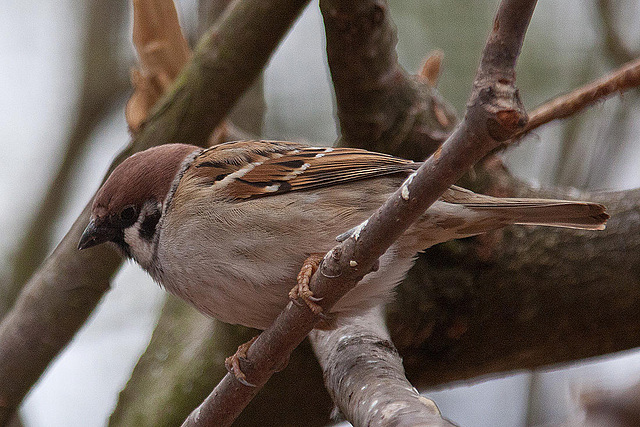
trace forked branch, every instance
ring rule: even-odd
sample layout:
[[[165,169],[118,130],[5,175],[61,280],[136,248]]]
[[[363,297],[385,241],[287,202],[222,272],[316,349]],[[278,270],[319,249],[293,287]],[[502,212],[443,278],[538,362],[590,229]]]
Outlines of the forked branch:
[[[377,260],[398,237],[451,185],[471,166],[526,125],[527,118],[515,85],[515,66],[536,1],[532,0],[504,0],[500,6],[483,53],[464,120],[439,151],[432,156],[362,226],[361,230],[330,251],[325,257],[317,273],[312,276],[311,287],[315,295],[323,298],[321,304],[326,311],[374,267]],[[288,355],[306,336],[320,319],[305,307],[289,304],[272,325],[262,333],[248,351],[247,362],[241,368],[255,388],[240,384],[232,374],[228,374],[201,405],[189,417],[182,426],[229,425],[276,370],[286,363]]]

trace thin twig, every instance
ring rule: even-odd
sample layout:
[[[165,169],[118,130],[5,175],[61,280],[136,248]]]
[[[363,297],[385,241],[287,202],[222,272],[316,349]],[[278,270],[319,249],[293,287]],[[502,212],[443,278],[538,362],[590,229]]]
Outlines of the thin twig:
[[[325,257],[318,271],[312,278],[310,286],[315,295],[322,297],[321,304],[326,311],[364,276],[371,271],[376,261],[399,236],[451,185],[470,167],[526,124],[526,114],[515,88],[515,66],[528,24],[536,4],[536,0],[504,0],[500,6],[477,72],[464,120],[439,151],[429,158],[411,178],[387,200],[383,206],[371,216],[358,235],[353,236],[331,250]],[[305,307],[289,304],[270,327],[262,333],[249,349],[246,362],[241,366],[248,379],[256,387],[249,387],[242,384],[231,374],[226,375],[205,401],[188,417],[183,426],[230,425],[237,416],[275,371],[284,365],[289,354],[306,336],[320,319]]]
[[[640,86],[640,58],[626,64],[609,74],[601,78],[564,95],[557,97],[533,110],[529,116],[529,121],[525,127],[516,134],[514,138],[520,137],[538,127],[551,121],[569,117],[581,110],[616,93],[622,93],[630,89]]]

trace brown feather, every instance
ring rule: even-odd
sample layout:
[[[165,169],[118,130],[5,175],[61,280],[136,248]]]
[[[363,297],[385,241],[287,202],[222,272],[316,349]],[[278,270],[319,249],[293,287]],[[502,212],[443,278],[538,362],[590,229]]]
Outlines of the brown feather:
[[[194,162],[193,167],[186,173],[184,178],[197,180],[201,185],[212,185],[232,199],[246,199],[277,194],[285,192],[315,189],[380,176],[413,171],[419,167],[420,163],[391,156],[359,149],[312,147],[288,142],[266,141],[238,142],[221,144],[203,152]]]
[[[104,217],[119,213],[125,206],[132,205],[139,207],[147,200],[153,200],[163,202],[182,163],[189,154],[201,149],[193,145],[181,144],[169,144],[152,148],[135,154],[128,158],[115,168],[111,175],[97,193],[93,203],[92,212],[98,217]]]
[[[543,225],[570,228],[577,228],[595,230],[602,230],[610,216],[606,212],[605,206],[596,203],[548,199],[508,198],[497,198],[476,193],[460,187],[452,186],[442,195],[441,200],[453,204],[460,204],[468,208],[478,211],[491,211],[496,228],[509,224],[532,225]],[[480,224],[473,224],[475,228],[485,231],[491,228]],[[464,234],[471,231],[465,229],[460,231]]]

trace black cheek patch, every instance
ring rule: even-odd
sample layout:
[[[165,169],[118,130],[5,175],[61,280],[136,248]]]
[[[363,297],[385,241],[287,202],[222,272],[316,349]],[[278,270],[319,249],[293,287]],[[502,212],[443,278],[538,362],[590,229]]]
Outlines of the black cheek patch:
[[[161,215],[161,211],[159,209],[155,209],[145,217],[142,223],[139,231],[140,237],[146,240],[152,240],[156,230],[156,227],[160,219]]]

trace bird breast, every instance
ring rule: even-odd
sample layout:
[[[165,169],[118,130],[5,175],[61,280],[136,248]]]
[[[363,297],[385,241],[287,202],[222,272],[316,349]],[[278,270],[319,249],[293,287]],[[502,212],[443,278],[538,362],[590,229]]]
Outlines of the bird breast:
[[[265,329],[288,303],[288,292],[295,284],[297,274],[305,258],[312,253],[325,253],[337,244],[335,237],[365,220],[401,182],[402,178],[387,177],[368,181],[345,184],[338,194],[330,188],[284,194],[242,201],[221,200],[209,187],[193,188],[178,186],[161,225],[156,258],[156,278],[166,289],[190,302],[201,311],[222,321]],[[376,279],[382,283],[354,293],[355,299],[347,296],[335,307],[335,311],[351,311],[370,306],[385,298],[410,267],[412,254],[403,256],[407,261],[392,266],[395,251],[391,250],[381,261],[381,270],[367,276],[368,282]],[[389,275],[390,267],[398,272]]]

